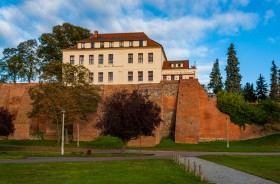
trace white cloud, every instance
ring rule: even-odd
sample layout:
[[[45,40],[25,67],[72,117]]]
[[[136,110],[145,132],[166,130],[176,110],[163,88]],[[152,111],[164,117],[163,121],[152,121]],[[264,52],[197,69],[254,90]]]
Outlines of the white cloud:
[[[274,11],[272,10],[268,10],[265,12],[264,19],[264,25],[266,25],[275,15]]]

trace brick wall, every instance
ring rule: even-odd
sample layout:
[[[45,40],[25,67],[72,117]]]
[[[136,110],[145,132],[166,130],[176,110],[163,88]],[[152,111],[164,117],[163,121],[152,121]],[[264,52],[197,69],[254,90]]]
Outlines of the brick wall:
[[[103,98],[118,90],[125,89],[129,91],[138,90],[143,93],[150,95],[150,99],[156,102],[162,108],[162,115],[163,122],[154,132],[155,136],[149,137],[141,137],[141,146],[152,146],[158,144],[161,138],[175,133],[175,141],[179,143],[195,143],[207,141],[226,139],[227,133],[226,124],[226,120],[229,116],[220,112],[216,106],[216,99],[208,98],[207,94],[199,83],[197,79],[188,79],[190,80],[172,81],[166,81],[159,84],[122,85],[100,86],[101,90],[100,92]],[[0,84],[0,107],[5,107],[13,114],[17,116],[14,122],[16,129],[14,135],[8,137],[11,139],[29,139],[31,134],[35,132],[45,132],[45,139],[57,139],[58,135],[57,130],[57,125],[49,123],[45,120],[39,118],[29,119],[26,114],[31,110],[31,101],[28,94],[28,89],[37,84]],[[78,124],[74,122],[73,129],[73,140],[87,141],[96,139],[101,134],[95,127],[98,112],[90,115],[88,122]],[[229,136],[231,140],[238,140],[259,137],[271,133],[263,131],[260,127],[248,125],[243,129],[232,123],[229,123]],[[129,146],[140,146],[140,139],[129,141]]]

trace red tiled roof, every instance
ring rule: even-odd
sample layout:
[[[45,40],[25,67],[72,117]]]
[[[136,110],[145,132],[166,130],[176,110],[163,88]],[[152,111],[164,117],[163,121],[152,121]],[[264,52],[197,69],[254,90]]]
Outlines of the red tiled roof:
[[[164,61],[163,64],[162,69],[189,69],[189,60],[176,60],[172,61]],[[171,64],[183,64],[183,66],[181,67],[171,67]]]
[[[111,33],[101,34],[95,33],[91,36],[88,38],[78,41],[78,43],[93,42],[97,42],[95,41],[102,42],[108,41],[106,42],[115,41],[134,41],[147,40],[147,46],[160,46],[162,45],[152,40],[143,32],[133,32],[131,33]]]

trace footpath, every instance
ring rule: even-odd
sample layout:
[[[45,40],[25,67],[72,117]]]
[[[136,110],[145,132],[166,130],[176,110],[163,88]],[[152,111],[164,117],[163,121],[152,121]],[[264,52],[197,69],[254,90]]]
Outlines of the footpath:
[[[206,180],[217,184],[275,184],[277,183],[249,174],[224,166],[208,161],[198,158],[194,157],[182,157],[184,158],[180,158],[180,161],[183,165],[185,161],[186,160],[184,159],[189,160],[191,164],[190,165],[193,172],[194,168],[194,163],[195,161],[197,166],[201,165],[202,167],[203,175]]]

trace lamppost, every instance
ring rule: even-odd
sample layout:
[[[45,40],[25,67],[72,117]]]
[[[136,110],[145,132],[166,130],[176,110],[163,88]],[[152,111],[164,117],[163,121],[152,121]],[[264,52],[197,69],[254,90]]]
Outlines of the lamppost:
[[[61,141],[62,139],[61,146],[61,155],[64,155],[64,124],[65,114],[66,112],[63,108],[61,112],[62,112],[62,134]]]
[[[229,118],[226,118],[226,122],[227,136],[227,148],[229,148],[229,125],[228,124]]]

